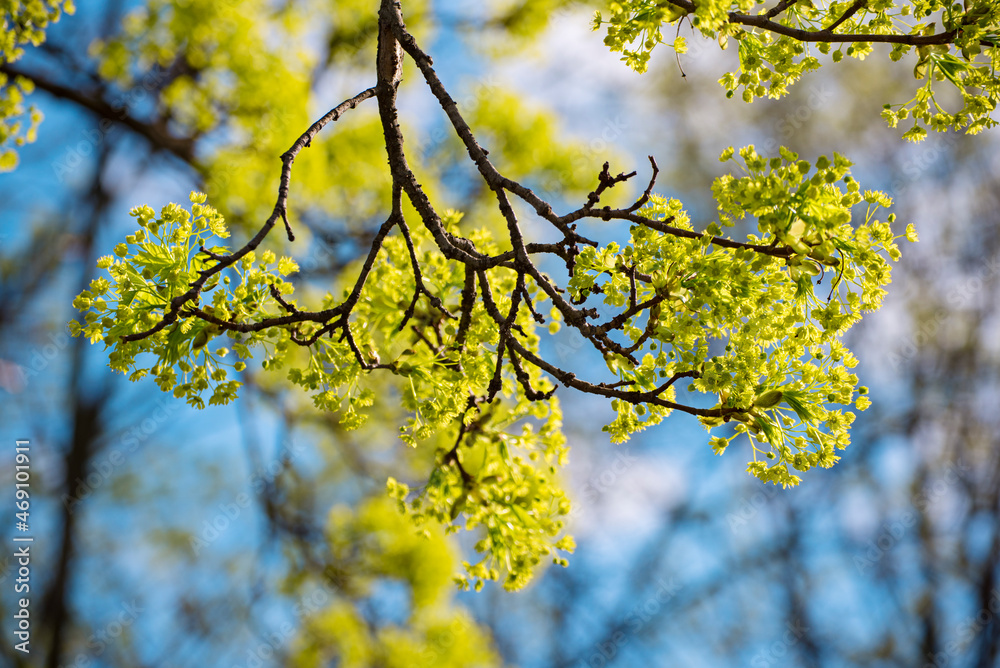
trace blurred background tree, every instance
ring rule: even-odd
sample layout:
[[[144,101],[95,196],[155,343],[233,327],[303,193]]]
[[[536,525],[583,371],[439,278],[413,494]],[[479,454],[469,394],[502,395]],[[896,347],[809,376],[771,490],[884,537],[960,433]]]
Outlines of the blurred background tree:
[[[182,201],[193,188],[206,192],[244,239],[271,210],[281,154],[310,121],[366,83],[377,37],[371,2],[94,2],[47,28],[47,42],[0,70],[33,81],[32,100],[47,116],[35,143],[21,147],[18,170],[1,177],[0,381],[5,439],[32,438],[37,559],[33,572],[34,652],[25,657],[3,643],[4,660],[18,666],[506,665],[994,666],[1000,632],[998,572],[1000,349],[995,137],[933,134],[923,145],[905,145],[875,117],[883,101],[905,99],[910,66],[881,58],[811,73],[779,101],[727,101],[716,82],[736,56],[691,38],[687,55],[654,53],[643,79],[623,68],[590,29],[591,6],[574,2],[407,3],[407,24],[427,45],[469,119],[514,172],[575,203],[585,197],[605,159],[626,172],[652,152],[661,166],[660,191],[688,202],[695,221],[715,218],[707,184],[721,171],[714,158],[730,143],[752,142],[772,154],[780,143],[808,157],[838,150],[856,160],[859,181],[892,194],[900,220],[916,223],[923,239],[900,262],[886,305],[850,335],[875,406],[858,420],[841,464],[793,490],[776,490],[747,478],[739,459],[714,459],[701,428],[680,416],[617,447],[600,430],[612,411],[592,396],[566,397],[565,431],[573,448],[567,483],[576,503],[569,525],[579,544],[571,569],[547,569],[530,588],[513,596],[489,584],[481,594],[455,592],[452,583],[461,536],[413,537],[384,496],[385,478],[419,479],[434,454],[398,445],[391,414],[353,433],[253,364],[241,375],[247,391],[238,403],[197,412],[171,397],[109,374],[104,353],[64,333],[71,299],[93,279],[95,258],[132,228],[125,214],[134,204]],[[364,250],[378,227],[389,185],[378,118],[371,109],[341,122],[297,163],[295,217],[301,221],[303,283],[327,281]],[[418,142],[422,183],[469,216],[483,215],[490,195],[454,159],[461,151],[412,70],[405,70],[400,104]],[[551,350],[568,364],[593,365],[572,338],[555,335]],[[1,565],[4,629],[9,629],[13,565],[9,556]]]

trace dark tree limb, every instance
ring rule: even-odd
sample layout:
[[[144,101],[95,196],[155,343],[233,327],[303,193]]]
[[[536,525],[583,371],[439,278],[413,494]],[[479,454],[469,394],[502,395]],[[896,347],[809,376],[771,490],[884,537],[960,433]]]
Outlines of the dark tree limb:
[[[697,370],[682,371],[652,390],[625,389],[636,384],[626,380],[613,384],[588,382],[550,363],[527,348],[521,337],[528,335],[517,322],[523,305],[536,323],[545,323],[530,295],[536,288],[550,300],[566,325],[601,354],[639,364],[634,354],[656,333],[658,319],[655,313],[668,296],[665,292],[640,300],[639,283],[649,284],[653,279],[633,265],[614,269],[628,277],[628,306],[601,325],[597,323],[597,309],[585,307],[588,295],[604,292],[596,283],[574,297],[535,266],[536,256],[553,255],[564,261],[572,278],[581,247],[599,245],[576,231],[578,220],[626,221],[678,239],[689,239],[778,258],[790,258],[793,249],[777,243],[766,245],[740,242],[671,225],[672,219],[656,220],[640,213],[649,202],[660,169],[650,155],[651,174],[643,194],[625,209],[598,206],[606,191],[636,176],[635,171],[613,175],[605,162],[593,190],[581,207],[562,216],[530,189],[498,172],[433,68],[433,62],[404,26],[399,1],[381,0],[375,86],[340,104],[311,126],[282,157],[281,179],[275,208],[259,232],[244,247],[226,256],[204,251],[215,264],[201,272],[188,291],[170,300],[161,321],[149,330],[124,337],[125,341],[140,340],[175,322],[180,315],[200,318],[225,330],[248,333],[292,325],[292,342],[309,347],[324,336],[339,334],[363,370],[395,369],[395,363],[383,364],[362,354],[351,329],[351,316],[388,236],[397,226],[404,241],[414,277],[413,294],[401,317],[399,332],[414,318],[421,295],[442,315],[428,324],[438,343],[432,342],[423,326],[410,329],[437,356],[448,350],[464,351],[472,325],[474,309],[479,301],[497,333],[494,370],[483,400],[491,403],[502,390],[505,370],[511,372],[529,400],[543,400],[553,393],[534,389],[525,361],[565,385],[580,391],[634,403],[645,403],[705,417],[726,417],[746,410],[738,408],[699,409],[669,401],[662,397],[679,378],[698,378]],[[248,322],[225,320],[195,306],[206,281],[256,248],[281,217],[292,240],[287,214],[292,162],[324,127],[370,96],[377,100],[392,183],[391,211],[375,235],[351,291],[339,306],[319,311],[304,311],[284,300],[275,286],[270,286],[271,295],[285,313]],[[407,162],[396,102],[404,56],[412,58],[493,196],[505,222],[511,250],[493,256],[482,253],[470,239],[449,231]],[[404,193],[444,258],[464,265],[465,279],[458,306],[450,308],[428,289],[412,235],[401,210]],[[526,239],[509,195],[519,198],[563,235],[558,243],[534,243]],[[514,272],[516,278],[509,308],[502,314],[493,293],[490,274],[499,269]],[[646,312],[646,327],[631,345],[623,345],[612,336]],[[441,331],[442,318],[458,318],[458,325],[450,341]],[[443,366],[461,374],[461,365],[450,359]],[[305,334],[297,325],[312,324]]]
[[[208,279],[235,263],[260,245],[280,217],[285,222],[290,241],[295,239],[287,222],[287,207],[292,165],[297,156],[328,123],[339,119],[347,110],[354,109],[361,102],[375,95],[375,88],[369,88],[337,106],[317,121],[297,139],[290,149],[282,155],[282,169],[277,200],[272,213],[259,231],[247,244],[237,251],[224,257],[211,267],[201,271],[198,279],[191,283],[188,291],[172,299],[169,308],[160,321],[150,329],[122,337],[123,342],[131,342],[144,339],[172,324],[176,321],[182,307],[197,298]]]
[[[898,44],[914,46],[923,46],[951,44],[960,32],[956,29],[929,35],[889,34],[836,34],[831,31],[847,18],[843,17],[829,27],[821,30],[804,30],[787,26],[772,20],[773,16],[763,15],[752,15],[739,12],[729,12],[729,23],[759,28],[803,42],[854,42]],[[666,0],[671,4],[690,13],[695,12],[695,3],[691,0]],[[857,3],[846,11],[852,15],[862,7]],[[990,42],[982,41],[981,45],[990,47],[995,46]]]

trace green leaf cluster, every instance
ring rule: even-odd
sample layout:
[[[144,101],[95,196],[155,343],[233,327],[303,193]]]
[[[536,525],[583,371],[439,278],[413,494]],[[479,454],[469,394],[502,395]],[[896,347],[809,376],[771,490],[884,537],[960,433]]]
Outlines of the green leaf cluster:
[[[0,0],[0,65],[17,61],[23,54],[25,44],[37,46],[44,41],[46,28],[61,17],[62,13],[73,14],[75,9],[73,0]],[[18,155],[15,148],[35,141],[38,126],[42,119],[42,113],[33,108],[25,108],[25,96],[34,91],[34,85],[29,79],[0,71],[0,173],[13,170],[18,165]]]
[[[606,355],[609,367],[628,388],[651,394],[676,373],[695,374],[689,389],[717,397],[717,415],[700,417],[708,431],[734,423],[734,436],[713,440],[713,449],[720,454],[738,434],[749,435],[753,454],[748,470],[763,481],[795,486],[801,479],[789,470],[805,471],[816,466],[829,467],[839,459],[835,452],[847,446],[854,415],[843,407],[866,408],[870,401],[857,390],[858,377],[850,371],[858,362],[841,341],[842,335],[868,311],[878,309],[890,279],[889,261],[900,255],[890,226],[892,215],[883,223],[874,218],[878,208],[892,203],[883,193],[862,190],[849,173],[850,162],[841,156],[819,158],[813,165],[784,148],[781,157],[765,159],[750,146],[740,150],[738,162],[729,148],[721,158],[735,161],[742,174],[717,178],[714,187],[721,223],[708,226],[709,234],[721,234],[721,227],[748,216],[756,218],[757,230],[747,241],[762,250],[784,248],[792,252],[772,256],[750,248],[721,246],[710,236],[680,237],[633,225],[628,245],[583,249],[569,287],[580,297],[589,292],[603,294],[606,305],[625,307],[633,284],[629,277],[639,276],[632,300],[654,305],[624,321],[625,346],[641,362],[635,364],[621,354]],[[644,403],[615,399],[616,419],[605,428],[616,443],[664,419],[673,409],[654,401]],[[653,196],[645,215],[685,231],[692,228],[678,201]],[[855,224],[851,209],[867,204],[863,223]],[[657,399],[676,400],[673,384]]]
[[[344,666],[425,666],[429,667],[500,666],[502,662],[491,642],[488,631],[478,625],[471,615],[455,604],[450,582],[456,559],[451,547],[440,528],[426,528],[415,535],[412,525],[384,498],[365,500],[356,507],[336,506],[330,512],[326,529],[326,541],[329,548],[324,570],[325,581],[320,584],[330,599],[321,610],[307,617],[293,642],[288,665],[297,668],[317,668],[335,663]],[[363,613],[363,604],[379,584],[385,582],[401,583],[409,596],[404,622],[373,625]]]
[[[731,38],[738,43],[739,68],[719,79],[730,98],[739,90],[746,103],[760,97],[780,98],[803,75],[822,66],[820,56],[829,56],[833,63],[841,62],[845,55],[862,61],[872,53],[875,41],[891,44],[890,58],[896,62],[914,51],[914,78],[923,82],[909,101],[886,104],[881,116],[893,127],[905,119],[913,122],[903,137],[918,142],[928,131],[962,130],[972,135],[997,124],[992,115],[1000,98],[1000,49],[1000,5],[982,0],[967,0],[962,4],[945,0],[875,0],[848,2],[805,0],[778,3],[772,11],[762,8],[752,13],[756,3],[749,0],[704,0],[694,3],[683,0],[630,0],[607,2],[607,19],[598,11],[593,24],[595,30],[606,26],[605,45],[623,54],[622,61],[639,73],[646,71],[652,50],[663,41],[663,30],[686,20],[705,38],[716,39],[724,50]],[[947,83],[961,104],[938,102],[939,83]]]
[[[23,56],[23,48],[26,43],[37,46],[45,40],[45,29],[52,23],[59,20],[63,13],[72,14],[76,11],[73,0],[1,0],[0,5],[0,59],[4,62],[12,62]]]
[[[225,250],[220,246],[207,246],[211,240],[229,237],[221,215],[205,203],[205,194],[191,193],[191,212],[173,203],[163,207],[158,218],[149,206],[137,207],[130,213],[138,221],[138,229],[115,247],[115,255],[99,258],[98,267],[107,270],[110,279],[98,276],[73,302],[74,306],[85,313],[83,322],[70,321],[71,334],[85,336],[92,342],[102,341],[111,349],[108,366],[137,380],[151,374],[162,391],[169,391],[198,408],[204,408],[203,392],[211,390],[209,405],[230,403],[241,383],[228,379],[228,369],[243,370],[245,363],[232,360],[230,346],[208,345],[223,331],[217,326],[188,312],[150,337],[128,343],[121,338],[149,329],[162,320],[170,310],[172,301],[189,290],[189,286],[208,265],[209,254]],[[268,288],[272,285],[285,294],[291,293],[291,284],[266,272],[269,265],[275,262],[274,254],[266,251],[258,265],[252,252],[227,275],[217,275],[205,285],[202,293],[213,300],[203,311],[217,317],[261,317],[274,302]],[[230,345],[238,358],[250,358],[252,345],[273,346],[260,335],[246,338],[235,336]],[[278,265],[279,273],[294,271],[294,264],[285,258]]]

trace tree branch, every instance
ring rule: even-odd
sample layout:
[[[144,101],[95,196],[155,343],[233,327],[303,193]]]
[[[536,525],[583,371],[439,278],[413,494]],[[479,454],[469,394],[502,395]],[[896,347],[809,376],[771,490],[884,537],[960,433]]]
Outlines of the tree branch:
[[[751,15],[738,12],[729,12],[729,23],[756,27],[804,42],[856,42],[901,44],[915,46],[923,46],[947,44],[953,42],[959,31],[954,30],[928,35],[881,34],[836,34],[832,32],[833,27],[839,25],[839,21],[829,28],[816,31],[810,31],[790,27],[774,21],[767,15]],[[690,13],[695,12],[695,3],[690,0],[666,0],[671,4]],[[994,46],[987,42],[983,46]]]
[[[222,257],[216,256],[217,263],[211,267],[201,271],[198,279],[191,283],[188,291],[172,299],[168,310],[160,321],[150,329],[121,337],[123,342],[131,342],[144,339],[158,332],[176,321],[182,307],[195,299],[199,295],[207,280],[238,261],[247,254],[258,247],[273,227],[279,217],[284,220],[290,240],[294,238],[287,222],[287,207],[292,165],[297,156],[328,123],[338,120],[342,114],[375,95],[375,88],[369,88],[337,106],[317,121],[297,139],[295,143],[282,156],[282,169],[277,200],[272,213],[257,234],[240,249],[233,253]],[[336,315],[337,308],[319,313]]]
[[[90,94],[58,84],[41,75],[28,72],[9,64],[0,64],[0,72],[10,77],[22,77],[33,82],[37,89],[42,90],[57,98],[69,101],[95,114],[100,118],[120,122],[139,135],[147,139],[155,150],[163,150],[171,153],[185,162],[194,165],[196,161],[194,153],[195,137],[178,138],[169,133],[164,122],[151,123],[142,121],[130,115],[126,107],[116,107],[107,102],[100,93]]]

